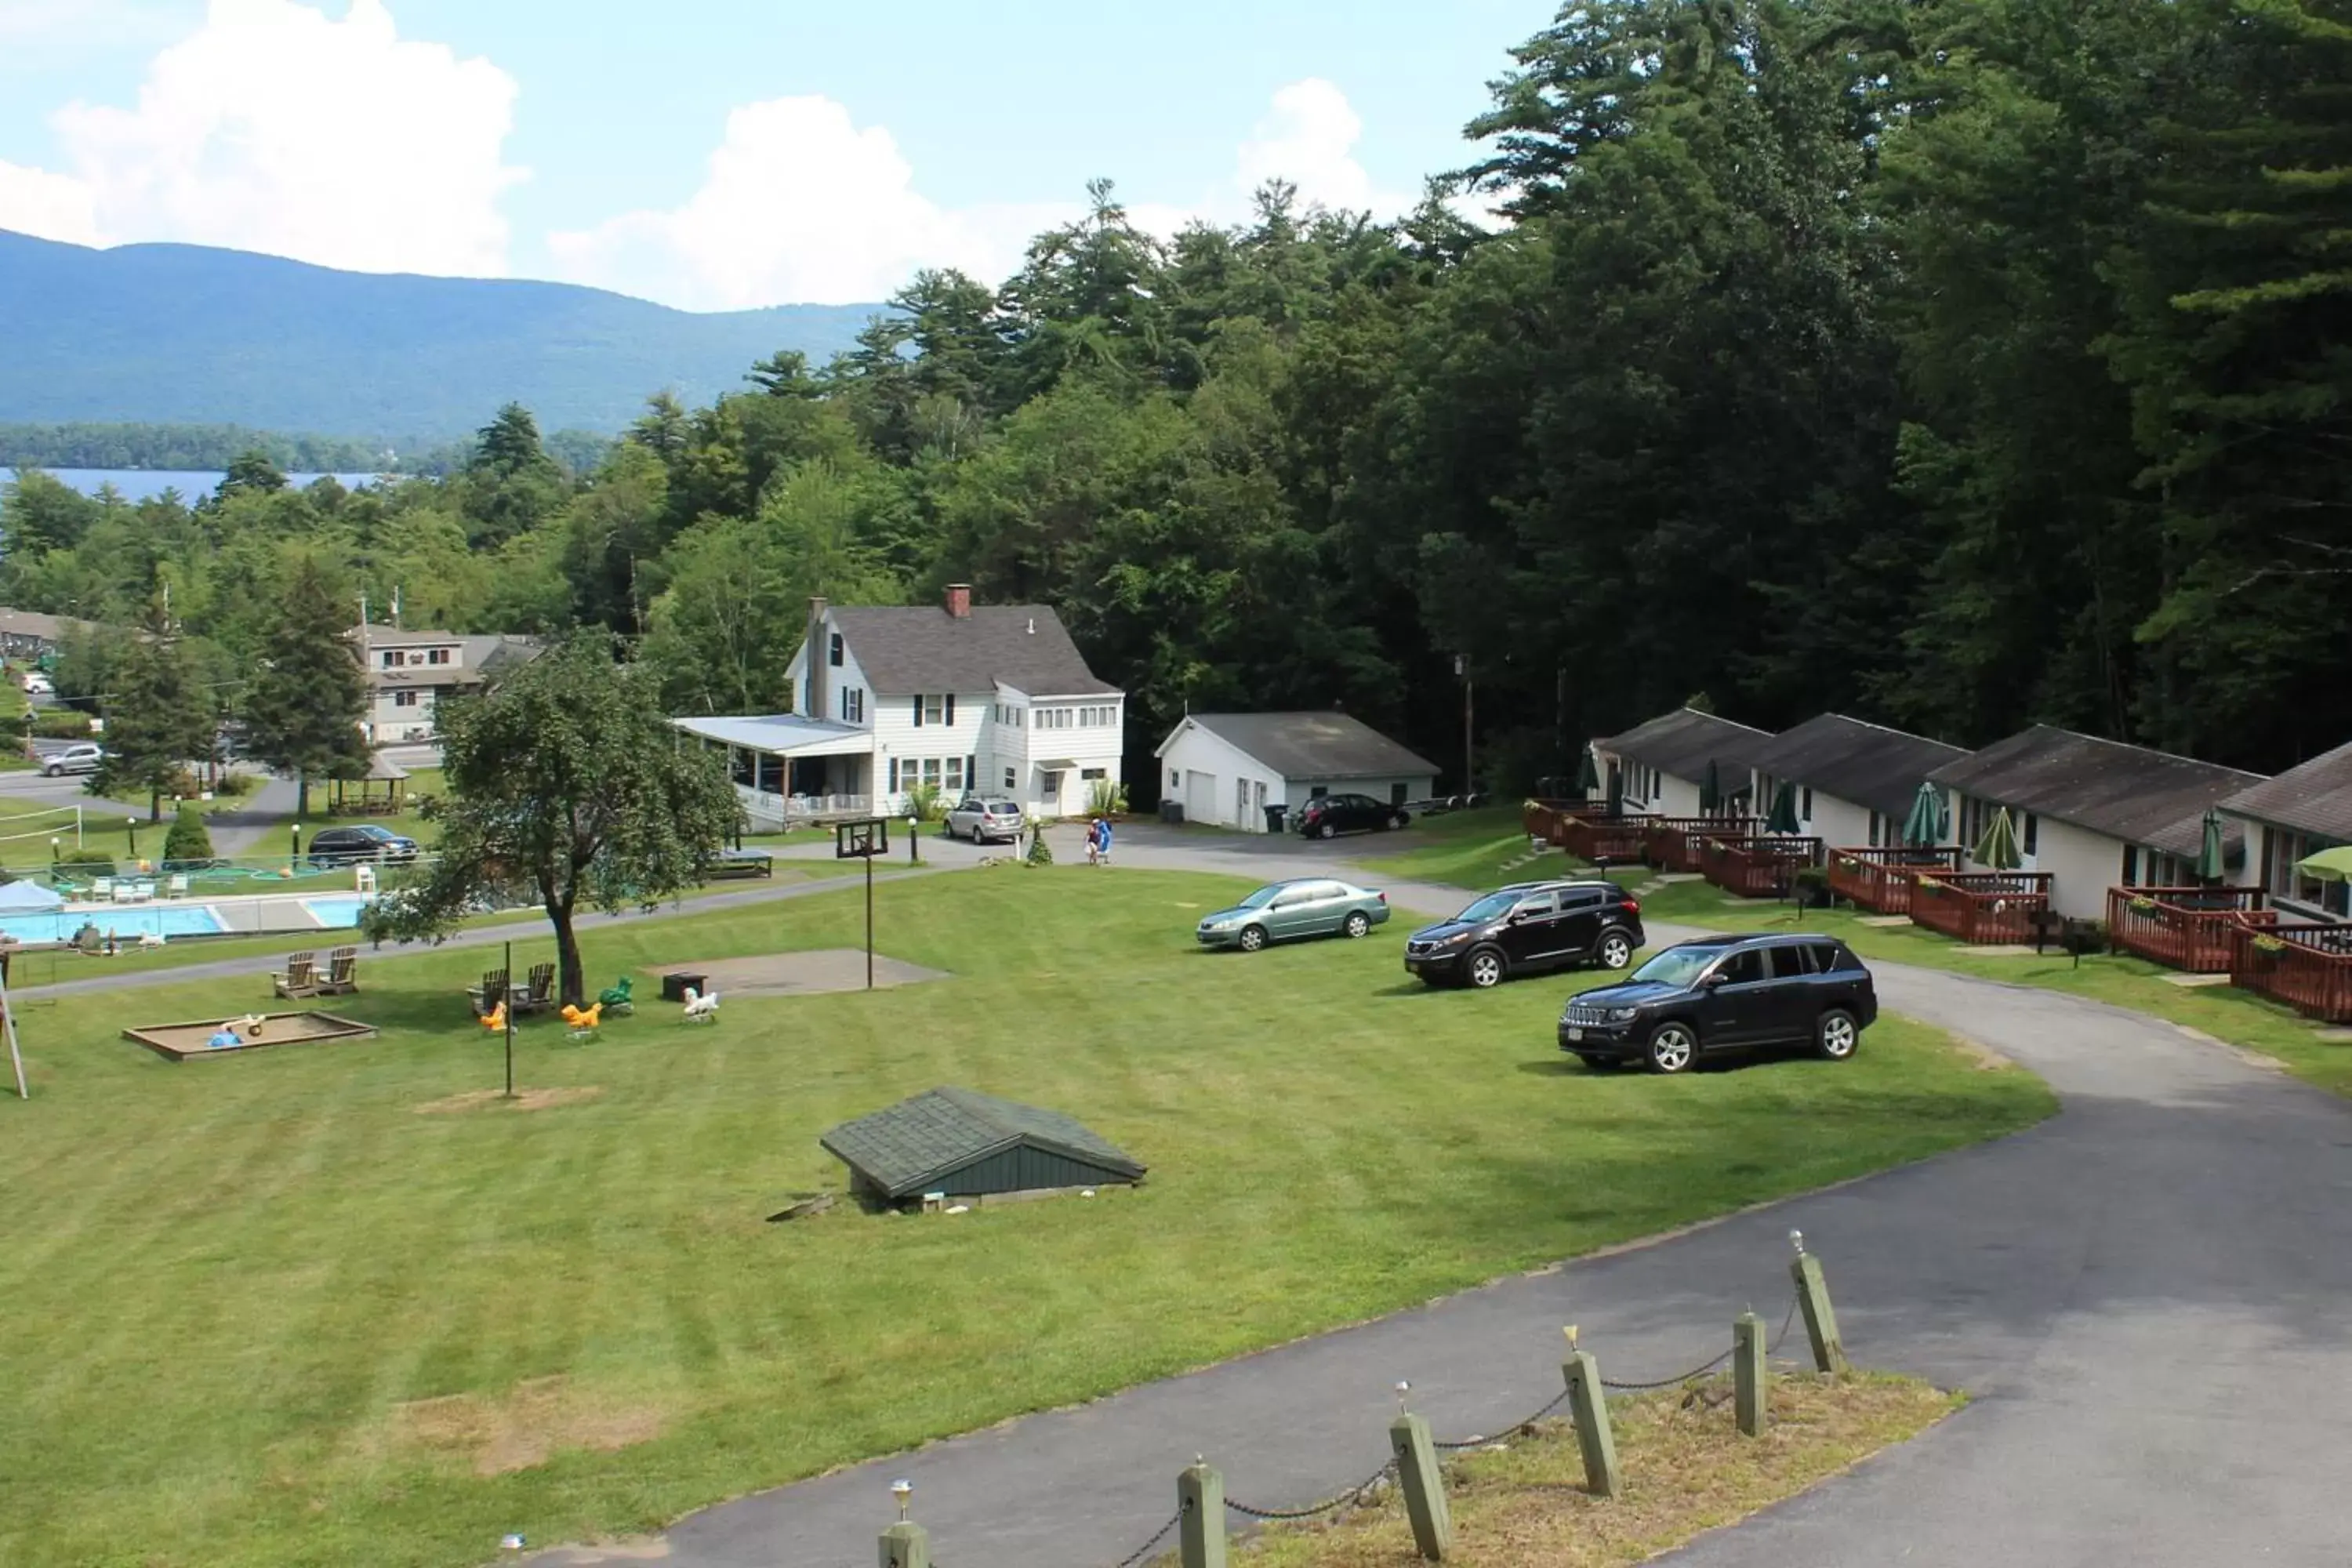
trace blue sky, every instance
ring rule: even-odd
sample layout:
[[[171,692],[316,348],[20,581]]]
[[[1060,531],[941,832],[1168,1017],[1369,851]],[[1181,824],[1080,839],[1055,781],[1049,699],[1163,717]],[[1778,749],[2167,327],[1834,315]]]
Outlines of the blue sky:
[[[1462,162],[1461,124],[1479,110],[1510,46],[1546,24],[1555,6],[1538,0],[1194,1],[1181,6],[1020,0],[814,5],[797,0],[682,0],[667,5],[548,0],[0,0],[0,226],[90,243],[169,238],[245,247],[360,268],[552,276],[612,286],[697,309],[874,295],[919,264],[1002,272],[1029,232],[1070,212],[1088,177],[1107,174],[1153,226],[1236,216],[1250,183],[1271,173],[1297,179],[1309,196],[1383,212],[1411,202],[1425,174]]]

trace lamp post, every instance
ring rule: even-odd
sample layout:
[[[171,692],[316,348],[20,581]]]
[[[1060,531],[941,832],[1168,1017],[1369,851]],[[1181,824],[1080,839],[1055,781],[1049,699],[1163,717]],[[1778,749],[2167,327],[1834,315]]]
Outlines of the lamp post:
[[[297,820],[291,824],[291,842],[292,846],[289,865],[299,864],[300,857],[300,841],[302,830],[302,825]]]
[[[918,831],[919,817],[910,815],[908,820],[908,833],[911,864],[919,864],[919,831]]]
[[[136,817],[126,818],[129,839],[129,858],[135,862],[138,858],[137,831],[138,823]]]
[[[61,837],[53,835],[51,839],[53,866],[60,862],[61,858]]]

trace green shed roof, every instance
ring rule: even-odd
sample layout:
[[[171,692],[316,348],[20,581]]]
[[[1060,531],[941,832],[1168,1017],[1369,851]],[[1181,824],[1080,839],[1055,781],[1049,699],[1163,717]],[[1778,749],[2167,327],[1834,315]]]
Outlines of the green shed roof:
[[[921,1194],[954,1170],[1020,1144],[1042,1149],[1129,1180],[1141,1177],[1146,1167],[1068,1116],[960,1088],[944,1086],[832,1129],[821,1137],[821,1144],[891,1198]]]

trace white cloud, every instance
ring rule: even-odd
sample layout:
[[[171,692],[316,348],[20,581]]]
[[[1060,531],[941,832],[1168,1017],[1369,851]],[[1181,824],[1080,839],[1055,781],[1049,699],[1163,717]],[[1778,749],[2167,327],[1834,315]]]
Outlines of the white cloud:
[[[78,180],[0,161],[0,227],[47,238],[89,246],[102,243],[91,189]]]
[[[401,39],[382,0],[353,0],[341,22],[293,0],[212,0],[201,28],[155,56],[132,109],[72,103],[53,118],[71,173],[0,183],[0,226],[110,243],[166,239],[234,246],[358,270],[493,274],[505,271],[508,229],[498,201],[523,174],[500,161],[517,90],[512,78],[485,59],[460,59],[445,45]],[[59,180],[80,187],[80,198],[59,193]],[[83,233],[65,232],[88,215]]]
[[[886,127],[857,127],[845,106],[818,95],[768,100],[734,109],[700,187],[677,208],[625,212],[588,229],[552,234],[548,241],[561,276],[693,309],[735,309],[786,302],[842,303],[884,299],[919,268],[954,267],[993,284],[1018,268],[1029,240],[1045,227],[1069,221],[1084,210],[1078,202],[945,208],[918,190],[913,170]],[[1227,223],[1247,216],[1250,195],[1268,179],[1297,184],[1302,201],[1393,216],[1411,207],[1411,199],[1381,193],[1353,153],[1362,124],[1339,87],[1317,78],[1285,86],[1239,150],[1231,174],[1214,180],[1190,202],[1130,202],[1130,217],[1146,230],[1170,236],[1195,218]]]

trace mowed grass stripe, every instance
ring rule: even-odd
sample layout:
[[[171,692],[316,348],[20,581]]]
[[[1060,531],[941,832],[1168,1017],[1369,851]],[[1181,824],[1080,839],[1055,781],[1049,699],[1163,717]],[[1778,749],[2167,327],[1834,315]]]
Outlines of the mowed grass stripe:
[[[1564,979],[1448,994],[1402,984],[1400,920],[1369,939],[1220,956],[1192,951],[1191,923],[1237,889],[1213,878],[1080,868],[979,872],[877,889],[882,950],[953,978],[869,994],[725,998],[716,1026],[692,1029],[654,1000],[586,1046],[534,1019],[517,1045],[520,1085],[601,1091],[546,1110],[416,1109],[501,1083],[500,1042],[468,1021],[459,989],[485,967],[480,951],[366,957],[361,994],[334,1006],[383,1027],[380,1039],[174,1067],[116,1037],[122,1025],[260,1006],[257,978],[62,1000],[24,1018],[38,1098],[0,1112],[0,1277],[15,1331],[0,1339],[0,1403],[15,1414],[16,1459],[0,1469],[0,1561],[196,1565],[475,1563],[509,1529],[549,1542],[651,1528],[710,1501],[1398,1309],[1507,1272],[2013,1129],[2050,1110],[2048,1092],[2021,1072],[1983,1072],[1930,1032],[1890,1019],[1844,1068],[1798,1060],[1673,1080],[1582,1072],[1551,1045]],[[784,1226],[764,1222],[788,1194],[840,1185],[815,1138],[828,1126],[945,1082],[1066,1110],[1151,1165],[1144,1188],[937,1217],[835,1213]],[[860,941],[862,894],[598,929],[585,942],[594,984],[652,965]],[[475,1443],[426,1435],[434,1420],[496,1434]],[[545,940],[516,944],[519,965],[545,958]]]

